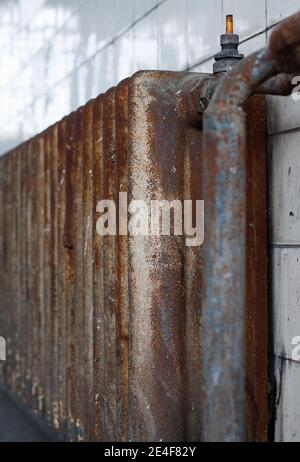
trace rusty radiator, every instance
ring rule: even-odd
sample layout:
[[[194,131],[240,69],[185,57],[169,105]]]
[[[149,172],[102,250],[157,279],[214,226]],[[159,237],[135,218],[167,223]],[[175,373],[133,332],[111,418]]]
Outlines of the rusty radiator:
[[[97,204],[101,199],[119,201],[119,192],[128,192],[128,200],[198,200],[202,198],[202,183],[205,173],[202,167],[202,121],[191,113],[191,94],[207,76],[202,74],[149,71],[139,72],[0,159],[0,253],[1,263],[0,286],[0,332],[7,340],[7,361],[0,364],[1,382],[31,410],[46,419],[65,439],[73,441],[201,441],[203,427],[202,416],[203,378],[202,357],[202,247],[186,247],[184,236],[99,236],[96,231],[98,217]],[[267,436],[267,308],[265,107],[264,97],[254,96],[248,103],[249,123],[247,169],[247,334],[245,340],[247,355],[247,434],[250,441],[265,441]]]

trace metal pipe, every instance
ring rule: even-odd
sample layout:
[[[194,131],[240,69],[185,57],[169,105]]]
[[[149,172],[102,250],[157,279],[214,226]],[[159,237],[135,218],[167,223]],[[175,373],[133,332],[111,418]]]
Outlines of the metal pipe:
[[[300,69],[300,12],[279,25],[273,32],[269,48],[262,49],[237,64],[232,71],[222,78],[204,115],[203,123],[204,135],[204,187],[203,194],[205,202],[204,287],[203,322],[204,341],[203,350],[205,399],[203,417],[203,441],[245,441],[245,362],[244,339],[245,325],[246,209],[246,169],[245,165],[246,145],[246,116],[242,108],[248,97],[273,76],[283,72],[293,72]]]
[[[290,95],[295,85],[293,85],[293,79],[297,74],[286,74],[282,73],[274,76],[267,80],[259,86],[255,93],[260,94],[277,95],[286,96]]]

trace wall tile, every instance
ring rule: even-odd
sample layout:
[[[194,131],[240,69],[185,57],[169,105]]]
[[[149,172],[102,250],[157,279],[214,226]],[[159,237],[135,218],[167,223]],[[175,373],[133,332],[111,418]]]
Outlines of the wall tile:
[[[18,11],[19,21],[19,28],[25,27],[35,16],[37,13],[42,7],[46,2],[46,0],[17,0],[15,7],[16,7]]]
[[[158,58],[158,65],[159,69],[168,70],[179,70],[187,68],[188,64],[188,49],[187,26],[187,4],[186,0],[168,0],[160,6],[158,14],[159,15],[158,24],[159,29],[158,36],[159,47]]]
[[[279,0],[266,0],[267,4],[267,25],[270,26],[280,21],[294,13],[300,10],[300,6],[298,0],[287,0],[283,1]]]
[[[275,364],[277,379],[278,400],[276,407],[277,409],[275,425],[275,442],[300,442],[300,396],[299,392],[300,374],[300,364],[279,359],[277,359]]]
[[[10,4],[8,1],[0,2],[0,29],[1,27],[0,41],[1,53],[6,50],[12,43],[12,31],[16,29],[16,25],[13,21],[11,17],[10,10]],[[0,55],[0,60],[1,58],[1,54]]]
[[[270,176],[270,200],[272,229],[271,230],[271,243],[279,245],[287,244],[292,245],[300,245],[300,189],[299,185],[300,171],[300,158],[299,154],[300,136],[300,131],[291,133],[275,135],[270,140],[271,167]]]
[[[1,100],[0,119],[10,121],[36,101],[47,97],[54,105],[56,88],[66,81],[70,83],[71,102],[83,102],[85,97],[96,94],[98,90],[104,91],[110,86],[140,69],[160,68],[167,69],[184,69],[189,66],[200,72],[211,71],[213,62],[211,58],[219,49],[219,36],[224,30],[224,17],[226,12],[236,13],[236,26],[243,36],[257,30],[265,20],[264,1],[256,0],[255,8],[250,8],[246,0],[131,0],[111,0],[107,2],[100,0],[5,0],[0,3],[1,48],[0,59],[1,70],[0,81],[0,92]],[[273,109],[270,116],[278,122],[277,128],[298,126],[300,118],[295,105],[294,110],[280,106],[277,110],[276,105],[277,100],[273,100]],[[263,35],[241,44],[241,48],[246,54],[263,45]],[[269,6],[269,14],[274,14],[281,5]],[[85,76],[89,82],[88,89],[82,81],[78,83]],[[156,6],[155,10],[149,13]]]
[[[114,49],[115,57],[114,55],[115,63],[116,84],[123,79],[131,76],[134,72],[139,70],[135,68],[134,42],[134,33],[132,27],[129,31],[124,34],[115,42]]]
[[[240,53],[244,53],[245,57],[262,48],[266,46],[266,35],[267,34],[263,33],[246,41],[240,44],[239,49]]]
[[[211,58],[203,63],[202,63],[195,66],[191,69],[192,72],[207,73],[212,73],[213,71],[213,65],[215,61],[214,58]]]
[[[19,72],[25,67],[29,67],[34,59],[37,59],[37,55],[45,49],[49,48],[59,30],[63,26],[68,30],[68,22],[78,7],[90,0],[75,0],[72,2],[69,0],[64,1],[60,0],[47,0],[42,8],[40,8],[26,26],[17,30],[14,26],[13,29],[14,33],[13,36],[11,54],[15,61],[15,66],[10,66],[11,72],[7,81],[12,77],[16,78]]]
[[[119,34],[123,30],[132,24],[135,18],[134,13],[134,9],[135,5],[133,0],[114,0],[114,21],[116,30],[116,34]]]
[[[234,14],[234,32],[240,35],[240,38],[243,39],[266,29],[266,9],[265,0],[261,0],[257,2],[251,4],[246,0],[223,0],[223,21],[224,25],[223,27],[225,30],[225,18],[227,14]]]
[[[23,138],[21,128],[18,120],[14,118],[13,123],[12,123],[4,128],[1,129],[0,140],[0,148],[1,152],[6,152],[23,142]]]
[[[206,58],[211,57],[219,51],[220,47],[220,35],[224,32],[224,28],[221,8],[222,4],[221,0],[202,0],[200,3],[199,0],[187,0],[188,12],[188,59],[189,67],[201,62]]]
[[[135,25],[133,29],[134,51],[134,70],[149,69],[158,69],[158,8],[152,12],[145,18],[140,21]]]
[[[154,7],[157,5],[160,0],[134,0],[134,16],[135,20],[139,19]]]
[[[274,350],[275,354],[292,360],[294,346],[292,342],[295,337],[300,337],[300,281],[299,277],[300,271],[300,248],[273,248],[272,253],[273,283],[272,282],[273,294],[273,320]]]
[[[271,134],[294,129],[298,128],[300,125],[300,100],[294,100],[292,96],[288,96],[284,97],[280,96],[267,96],[268,108],[268,133]]]
[[[71,16],[73,16],[76,11],[84,4],[90,0],[64,0],[66,1],[58,0],[47,0],[43,9],[47,12],[53,11],[55,16],[56,30],[57,31],[64,26]]]
[[[99,56],[99,65],[100,71],[98,75],[98,83],[99,93],[105,93],[109,88],[117,83],[117,67],[115,61],[115,49],[113,45],[110,45],[101,52]]]

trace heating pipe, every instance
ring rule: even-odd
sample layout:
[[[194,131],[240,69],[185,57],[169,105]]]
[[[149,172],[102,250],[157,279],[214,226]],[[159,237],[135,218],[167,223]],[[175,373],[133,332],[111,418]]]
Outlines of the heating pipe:
[[[245,441],[245,332],[246,314],[245,310],[246,252],[246,176],[245,172],[246,140],[246,117],[243,107],[248,97],[260,88],[262,92],[274,93],[271,88],[276,82],[283,87],[285,93],[289,90],[290,84],[285,74],[300,71],[300,12],[281,23],[272,33],[269,46],[238,62],[231,72],[221,78],[210,103],[204,114],[203,124],[204,136],[204,189],[203,194],[205,202],[204,289],[203,322],[204,342],[203,348],[205,400],[204,398],[203,441],[236,442]]]

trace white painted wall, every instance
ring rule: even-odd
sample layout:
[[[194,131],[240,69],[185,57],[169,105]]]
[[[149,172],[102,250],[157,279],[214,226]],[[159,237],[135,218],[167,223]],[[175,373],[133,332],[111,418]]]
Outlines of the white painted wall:
[[[300,9],[300,0],[174,0],[0,0],[0,153],[37,133],[116,83],[140,69],[156,68],[174,70],[190,69],[206,72],[212,71],[213,55],[219,51],[219,35],[223,32],[224,18],[227,13],[235,14],[236,31],[241,37],[241,51],[247,54],[266,45],[270,29],[283,18]],[[275,344],[281,386],[278,390],[278,414],[276,433],[278,440],[300,440],[300,404],[298,390],[300,386],[300,365],[291,361],[291,336],[300,334],[300,225],[300,165],[298,149],[300,145],[300,103],[293,103],[291,98],[269,98],[269,122],[271,167],[272,230],[271,241],[273,261],[273,284]]]

